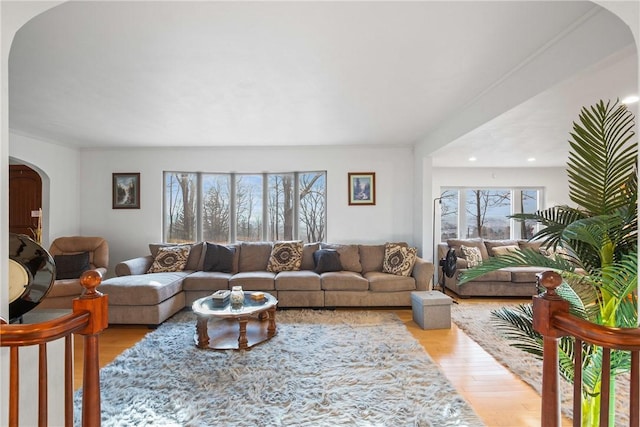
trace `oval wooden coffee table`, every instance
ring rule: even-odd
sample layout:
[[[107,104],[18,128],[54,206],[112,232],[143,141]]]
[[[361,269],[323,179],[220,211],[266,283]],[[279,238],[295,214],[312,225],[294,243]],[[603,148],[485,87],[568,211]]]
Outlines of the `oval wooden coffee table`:
[[[273,337],[276,333],[275,316],[278,300],[270,294],[264,292],[264,299],[256,301],[250,297],[254,292],[246,292],[243,306],[239,309],[232,309],[229,303],[223,306],[217,306],[211,297],[200,298],[192,304],[192,308],[197,317],[196,332],[194,339],[198,348],[223,350],[236,349],[248,349]]]

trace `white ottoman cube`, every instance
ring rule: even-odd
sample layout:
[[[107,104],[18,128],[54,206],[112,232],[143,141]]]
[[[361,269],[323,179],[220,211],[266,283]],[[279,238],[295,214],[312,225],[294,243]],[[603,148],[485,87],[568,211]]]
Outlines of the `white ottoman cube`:
[[[411,293],[413,320],[423,329],[449,329],[451,326],[451,315],[450,308],[452,303],[452,299],[443,293],[438,291],[421,291]]]

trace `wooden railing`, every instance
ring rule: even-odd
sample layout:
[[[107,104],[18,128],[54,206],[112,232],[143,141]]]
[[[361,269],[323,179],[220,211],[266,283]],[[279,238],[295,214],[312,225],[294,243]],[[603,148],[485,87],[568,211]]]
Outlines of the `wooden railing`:
[[[64,414],[66,427],[73,427],[73,367],[72,334],[84,335],[83,399],[82,404],[82,426],[100,426],[101,421],[100,410],[99,359],[99,334],[108,326],[108,297],[95,290],[101,282],[101,275],[98,271],[90,270],[82,274],[80,281],[85,290],[82,296],[74,300],[72,313],[53,320],[34,324],[8,324],[0,318],[0,346],[9,348],[10,356],[9,389],[9,412],[8,427],[15,427],[19,426],[19,348],[26,346],[39,346],[38,369],[38,427],[49,426],[48,418],[47,397],[48,386],[47,375],[47,342],[65,338],[64,379]],[[0,420],[0,425],[6,424]]]
[[[600,418],[599,427],[609,427],[610,377],[611,350],[631,351],[629,426],[640,427],[640,329],[605,327],[588,322],[569,314],[569,303],[557,295],[556,290],[562,282],[561,276],[556,272],[548,271],[538,275],[538,283],[547,290],[533,299],[534,329],[543,336],[543,362],[541,427],[556,427],[561,425],[561,418],[558,344],[560,336],[575,336],[574,357],[573,426],[582,426],[582,343],[588,343],[603,347],[603,352]]]

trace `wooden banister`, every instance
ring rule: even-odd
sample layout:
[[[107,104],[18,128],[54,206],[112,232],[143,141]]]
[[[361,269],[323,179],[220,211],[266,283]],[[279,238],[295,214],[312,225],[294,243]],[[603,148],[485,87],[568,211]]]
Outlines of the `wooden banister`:
[[[556,294],[556,290],[562,282],[562,278],[557,272],[548,271],[538,274],[538,283],[546,289],[545,293],[533,297],[534,329],[543,336],[543,357],[541,427],[557,427],[561,425],[560,387],[558,343],[561,336],[575,336],[574,357],[573,426],[581,426],[582,384],[582,344],[586,342],[603,348],[600,418],[600,427],[605,427],[609,425],[610,368],[611,350],[631,351],[630,416],[629,426],[640,427],[640,334],[639,328],[619,328],[597,325],[569,314],[569,303]]]
[[[9,415],[8,426],[17,427],[19,422],[19,348],[26,346],[39,346],[38,377],[38,426],[48,426],[47,392],[48,388],[47,373],[47,342],[65,338],[65,351],[64,370],[65,426],[73,427],[73,373],[72,334],[84,335],[84,359],[82,421],[83,426],[99,426],[101,421],[100,412],[100,398],[98,336],[108,325],[108,297],[95,290],[101,282],[102,276],[99,271],[89,270],[81,275],[80,282],[84,289],[83,294],[74,300],[72,313],[53,320],[29,325],[17,324],[8,324],[0,318],[0,346],[10,348],[9,399]]]

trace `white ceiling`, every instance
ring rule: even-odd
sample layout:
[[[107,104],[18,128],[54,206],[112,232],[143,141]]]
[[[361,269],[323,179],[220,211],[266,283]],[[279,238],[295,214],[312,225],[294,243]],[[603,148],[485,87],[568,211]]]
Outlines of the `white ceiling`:
[[[16,35],[10,55],[9,72],[10,130],[78,148],[143,146],[150,147],[170,146],[412,145],[475,100],[486,95],[498,81],[520,67],[600,7],[586,2],[155,2],[67,2],[31,20]],[[598,65],[528,101],[434,153],[434,166],[465,165],[470,152],[479,157],[474,166],[490,166],[501,158],[536,156],[538,166],[558,161],[567,151],[558,145],[558,134],[566,141],[567,128],[580,107],[602,97],[613,98],[637,91],[637,51],[629,48],[610,52]]]

